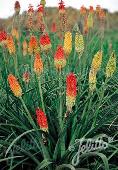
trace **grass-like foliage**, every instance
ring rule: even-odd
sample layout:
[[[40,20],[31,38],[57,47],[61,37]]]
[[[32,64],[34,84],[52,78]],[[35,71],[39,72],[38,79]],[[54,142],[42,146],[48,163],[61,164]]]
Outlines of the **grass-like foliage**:
[[[43,0],[35,13],[32,6],[30,6],[24,23],[24,18],[19,15],[20,9],[20,4],[16,1],[15,8],[15,12],[12,27],[0,32],[0,122],[0,170],[14,170],[12,169],[22,170],[26,169],[31,170],[36,170],[45,169],[52,170],[69,169],[73,170],[77,169],[84,170],[117,170],[118,145],[117,138],[118,133],[117,130],[118,96],[117,47],[118,42],[115,37],[115,33],[109,30],[108,17],[108,13],[105,13],[99,6],[94,11],[92,7],[88,10],[84,7],[81,8],[78,20],[73,29],[69,28],[68,22],[68,18],[65,7],[62,0],[59,5],[59,20],[57,26],[53,21],[52,29],[48,28],[47,23],[45,11],[45,2]],[[100,138],[109,145],[106,149],[101,148],[84,152],[79,156],[80,149],[76,139],[98,139]],[[77,153],[78,164],[75,167],[72,160]],[[27,28],[23,26],[27,22]],[[82,146],[85,147],[85,141]],[[95,147],[94,143],[91,147]]]

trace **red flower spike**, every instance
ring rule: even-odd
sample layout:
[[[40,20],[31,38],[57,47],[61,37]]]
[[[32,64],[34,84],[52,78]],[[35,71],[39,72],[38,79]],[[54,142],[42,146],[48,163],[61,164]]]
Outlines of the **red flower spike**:
[[[38,7],[37,11],[38,13],[42,13],[43,14],[44,13],[44,9],[43,5],[39,4],[41,5],[36,6]]]
[[[46,33],[42,35],[41,34],[40,40],[40,44],[42,51],[46,51],[50,49],[51,49],[51,43],[49,35]]]
[[[31,36],[29,42],[29,46],[28,50],[30,54],[34,54],[32,53],[35,52],[38,48],[38,44],[37,40],[35,36]]]
[[[0,34],[0,43],[4,43],[7,39],[7,33],[5,31],[1,31]]]
[[[66,81],[66,87],[67,87],[66,91],[66,95],[69,96],[75,96],[76,98],[77,92],[77,83],[76,76],[72,73],[71,73],[67,76]]]
[[[77,81],[76,77],[73,73],[69,73],[71,74],[67,75],[66,82],[66,101],[67,111],[71,111],[73,106],[75,105],[75,102],[77,94]]]
[[[48,123],[47,118],[45,114],[41,109],[37,108],[36,110],[37,122],[41,129],[42,130],[46,132],[48,131]]]
[[[64,56],[64,51],[62,46],[60,44],[57,48],[57,50],[54,57],[54,62],[56,69],[60,71],[66,64],[66,60]]]
[[[61,0],[61,2],[59,4],[59,13],[64,13],[65,11],[65,6],[63,1]]]

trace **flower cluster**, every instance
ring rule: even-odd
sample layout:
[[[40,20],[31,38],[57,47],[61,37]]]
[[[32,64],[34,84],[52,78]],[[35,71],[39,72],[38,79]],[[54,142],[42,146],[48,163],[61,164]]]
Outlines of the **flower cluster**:
[[[47,118],[45,114],[41,109],[37,108],[36,110],[37,122],[39,126],[42,131],[48,132],[48,123]]]
[[[69,113],[72,109],[72,108],[75,104],[75,102],[77,94],[77,81],[76,76],[72,73],[71,73],[67,75],[66,80],[66,101],[67,111],[69,111]]]
[[[43,71],[43,63],[41,59],[40,54],[36,53],[38,54],[35,54],[34,65],[34,72],[38,75],[40,75]]]
[[[17,97],[21,97],[22,95],[22,90],[19,84],[19,83],[14,75],[10,74],[8,76],[8,80],[10,88],[15,96]]]
[[[6,42],[8,50],[11,55],[16,53],[16,50],[14,41],[12,36],[10,35],[8,35],[7,38]]]
[[[49,51],[51,48],[51,41],[49,36],[46,32],[44,35],[43,33],[40,37],[40,46],[42,51]]]
[[[28,51],[31,56],[32,54],[36,53],[39,48],[38,47],[38,42],[36,37],[35,36],[31,36],[29,42]]]
[[[106,71],[106,77],[108,78],[112,76],[116,69],[116,57],[115,52],[112,52],[112,53],[107,64]]]
[[[7,33],[4,31],[0,31],[0,44],[5,44],[7,39]]]
[[[91,68],[89,74],[89,89],[92,93],[96,88],[96,76],[98,71],[99,71],[102,61],[102,51],[101,50],[97,52],[94,57],[92,61]]]
[[[66,56],[69,56],[70,52],[71,54],[72,48],[72,33],[68,31],[68,32],[65,33],[64,42],[64,52]]]
[[[58,45],[57,50],[54,57],[54,64],[57,70],[61,71],[61,70],[66,64],[66,59],[65,59],[63,47],[60,45]]]
[[[83,35],[82,34],[77,32],[75,36],[75,49],[78,54],[79,52],[80,57],[83,53],[84,51],[84,42]]]

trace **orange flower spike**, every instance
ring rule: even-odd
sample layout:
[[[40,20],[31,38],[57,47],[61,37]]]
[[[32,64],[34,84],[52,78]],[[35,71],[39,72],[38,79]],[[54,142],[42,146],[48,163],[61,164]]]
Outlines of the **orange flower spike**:
[[[34,53],[32,52],[36,52],[34,51],[38,49],[38,44],[37,40],[35,36],[31,36],[30,39],[29,43],[29,47],[28,50],[31,55]]]
[[[37,108],[36,110],[37,122],[39,126],[41,129],[42,130],[46,132],[48,132],[48,123],[47,118],[45,114],[41,109]]]
[[[14,9],[16,14],[19,14],[20,12],[20,7],[21,9],[19,1],[16,1],[15,4]]]
[[[13,39],[14,38],[10,35],[7,36],[7,42],[6,40],[8,50],[11,55],[16,53],[15,45]]]
[[[19,83],[14,75],[10,74],[8,76],[8,80],[10,88],[14,95],[14,96],[19,97],[23,96],[22,95],[22,90],[19,84]]]
[[[62,46],[60,44],[57,48],[57,50],[54,57],[54,64],[57,70],[60,71],[61,71],[61,70],[66,64],[66,60],[64,56],[64,51]]]
[[[51,45],[51,41],[49,36],[46,32],[45,34],[41,35],[40,39],[40,43],[41,49],[42,51],[46,51],[50,50],[52,46]]]
[[[43,63],[41,58],[39,54],[37,54],[35,55],[34,66],[34,72],[38,75],[40,75],[43,71]]]
[[[77,94],[77,81],[76,77],[73,73],[69,73],[71,74],[67,75],[66,82],[66,101],[67,111],[71,111],[73,106],[75,105],[75,102]]]

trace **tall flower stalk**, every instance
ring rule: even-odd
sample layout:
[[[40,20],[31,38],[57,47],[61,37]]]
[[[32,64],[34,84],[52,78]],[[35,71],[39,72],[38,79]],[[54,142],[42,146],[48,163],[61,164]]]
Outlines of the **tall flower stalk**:
[[[42,108],[45,113],[45,107],[44,102],[42,89],[41,84],[41,77],[40,79],[41,74],[43,71],[43,64],[42,60],[40,56],[40,54],[36,54],[35,56],[34,63],[34,71],[36,75],[37,78],[39,91],[40,95]]]
[[[57,49],[54,56],[54,64],[59,74],[59,90],[60,88],[59,95],[59,100],[60,98],[59,102],[60,100],[59,105],[59,123],[62,130],[62,119],[63,119],[62,115],[63,111],[62,104],[62,69],[65,67],[66,63],[66,59],[64,55],[64,51],[62,45],[58,45]]]
[[[72,110],[72,108],[75,104],[77,93],[77,81],[76,76],[72,73],[71,73],[67,75],[66,80],[66,100],[67,114],[70,113]],[[69,115],[65,115],[67,116]]]

